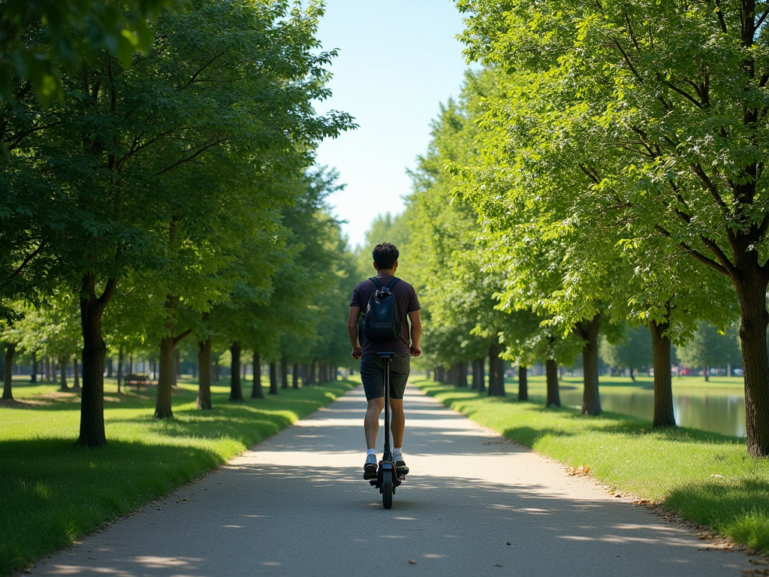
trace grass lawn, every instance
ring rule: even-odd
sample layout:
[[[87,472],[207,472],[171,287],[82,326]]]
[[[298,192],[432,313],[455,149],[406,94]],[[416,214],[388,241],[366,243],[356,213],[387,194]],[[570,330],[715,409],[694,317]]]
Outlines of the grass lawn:
[[[174,420],[153,421],[155,389],[151,388],[140,393],[132,392],[117,396],[114,383],[106,383],[105,414],[108,445],[100,449],[83,449],[76,444],[79,428],[79,397],[73,393],[57,393],[58,385],[14,385],[15,403],[0,406],[0,574],[7,574],[60,548],[105,523],[171,491],[175,487],[197,478],[244,450],[330,402],[356,385],[355,381],[345,380],[308,388],[283,390],[276,396],[265,394],[265,399],[228,403],[228,385],[212,386],[213,410],[204,412],[195,409],[196,387],[194,383],[182,383],[173,396]]]
[[[572,408],[546,409],[541,404],[516,402],[510,385],[506,398],[481,397],[473,391],[438,384],[417,376],[411,382],[449,407],[496,431],[541,453],[572,467],[587,466],[595,478],[616,489],[661,503],[683,517],[713,528],[719,533],[755,549],[769,552],[769,459],[755,459],[747,456],[743,439],[687,428],[653,430],[649,421],[608,412],[597,417],[581,416]]]

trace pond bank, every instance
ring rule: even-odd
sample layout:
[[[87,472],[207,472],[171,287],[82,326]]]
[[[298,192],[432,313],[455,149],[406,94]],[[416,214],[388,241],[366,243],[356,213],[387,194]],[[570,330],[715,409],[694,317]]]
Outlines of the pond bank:
[[[673,382],[674,409],[677,425],[685,427],[690,427],[737,437],[746,437],[744,390],[742,377],[713,377],[709,383],[701,377],[674,377]],[[636,417],[651,420],[653,415],[653,378],[648,376],[638,376],[635,381],[625,377],[604,377],[600,378],[600,396],[603,409]],[[561,401],[564,406],[580,407],[582,400],[582,379],[578,377],[567,377],[560,380],[560,391]],[[545,403],[545,387],[544,376],[529,377],[529,394],[532,401]],[[506,390],[514,396],[517,392],[517,379],[506,379]]]

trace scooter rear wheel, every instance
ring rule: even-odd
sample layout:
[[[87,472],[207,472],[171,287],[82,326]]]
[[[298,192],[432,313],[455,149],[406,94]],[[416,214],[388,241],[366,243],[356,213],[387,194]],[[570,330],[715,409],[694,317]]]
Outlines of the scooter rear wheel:
[[[393,495],[393,486],[392,471],[384,471],[383,474],[382,487],[381,487],[383,499],[383,505],[385,509],[389,509],[392,507]]]

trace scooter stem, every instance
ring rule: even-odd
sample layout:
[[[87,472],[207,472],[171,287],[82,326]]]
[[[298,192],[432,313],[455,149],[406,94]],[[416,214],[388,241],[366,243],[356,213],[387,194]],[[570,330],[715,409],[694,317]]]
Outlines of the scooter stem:
[[[393,460],[392,457],[390,441],[390,372],[389,368],[390,362],[390,358],[384,359],[385,365],[384,394],[385,407],[384,428],[384,433],[385,437],[384,448],[383,461],[388,462]]]

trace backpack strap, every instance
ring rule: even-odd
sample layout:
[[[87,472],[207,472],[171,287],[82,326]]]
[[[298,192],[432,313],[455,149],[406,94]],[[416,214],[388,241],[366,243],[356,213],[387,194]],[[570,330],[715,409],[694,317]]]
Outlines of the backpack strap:
[[[385,286],[375,277],[368,278],[375,284],[378,290],[381,290]],[[401,279],[396,277],[392,277],[394,278],[389,282],[387,286],[388,290],[393,288]]]

